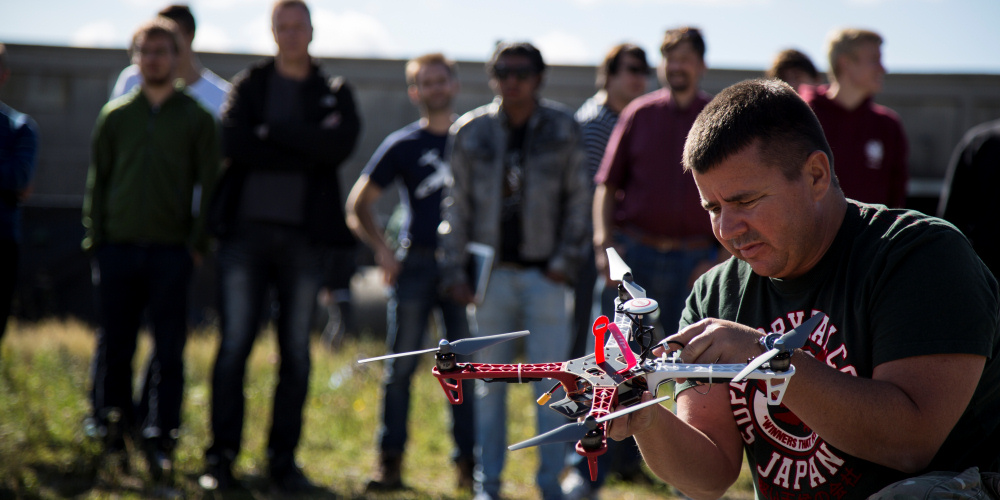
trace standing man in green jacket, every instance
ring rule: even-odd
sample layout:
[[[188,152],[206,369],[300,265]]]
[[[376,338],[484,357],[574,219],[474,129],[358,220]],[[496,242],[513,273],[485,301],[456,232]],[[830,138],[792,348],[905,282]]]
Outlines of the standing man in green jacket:
[[[176,29],[169,20],[157,19],[138,28],[130,50],[144,80],[140,88],[106,104],[99,114],[92,139],[92,155],[83,210],[86,235],[82,247],[94,256],[94,281],[98,295],[100,328],[93,370],[93,418],[108,453],[126,462],[124,443],[126,435],[140,436],[153,479],[169,481],[172,468],[172,453],[178,436],[183,388],[183,353],[186,337],[186,314],[188,287],[193,268],[207,248],[203,217],[220,161],[218,129],[211,114],[174,82],[178,51]],[[132,394],[132,364],[139,327],[145,310],[156,348],[158,372],[152,378],[150,410],[143,422],[137,421]],[[192,205],[196,185],[203,186],[202,207],[196,211]]]

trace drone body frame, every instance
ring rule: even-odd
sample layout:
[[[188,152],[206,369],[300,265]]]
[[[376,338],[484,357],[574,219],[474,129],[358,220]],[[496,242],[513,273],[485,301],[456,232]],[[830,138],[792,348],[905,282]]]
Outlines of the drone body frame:
[[[449,342],[442,339],[438,348],[409,353],[394,354],[358,361],[363,362],[400,356],[435,351],[435,365],[432,370],[451,404],[462,404],[464,398],[461,381],[473,379],[495,382],[521,383],[551,379],[559,382],[537,400],[540,405],[548,403],[550,395],[561,387],[566,396],[548,405],[568,418],[577,420],[508,448],[512,450],[545,444],[576,441],[575,452],[587,458],[592,481],[597,477],[597,457],[607,452],[607,421],[670,397],[662,397],[642,403],[642,394],[647,390],[656,396],[661,385],[668,380],[687,379],[708,383],[750,379],[764,380],[767,385],[768,405],[780,405],[789,379],[796,372],[788,361],[789,352],[773,350],[743,364],[697,364],[681,362],[679,352],[652,359],[652,328],[642,325],[642,317],[656,310],[656,302],[645,298],[645,291],[631,280],[631,271],[614,250],[608,248],[612,278],[619,282],[619,296],[615,301],[616,310],[614,324],[602,315],[594,323],[595,351],[582,357],[561,362],[539,363],[492,363],[458,362],[455,354],[467,354],[473,351],[471,342],[479,342],[485,346],[529,334],[525,331]],[[629,340],[640,344],[639,362],[629,344]],[[461,342],[467,342],[468,349],[456,349]],[[808,325],[811,321],[799,326],[812,330]],[[627,407],[613,413],[614,407]],[[605,332],[612,334],[603,342]]]

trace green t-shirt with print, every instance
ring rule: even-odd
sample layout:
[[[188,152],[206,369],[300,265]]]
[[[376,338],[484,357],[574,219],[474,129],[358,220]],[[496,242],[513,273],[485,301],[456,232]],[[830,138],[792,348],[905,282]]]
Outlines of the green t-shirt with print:
[[[808,341],[804,350],[833,368],[855,376],[870,378],[876,365],[918,355],[966,353],[987,356],[987,365],[969,406],[927,469],[960,471],[977,464],[981,470],[1000,471],[1000,337],[997,283],[963,236],[949,223],[914,211],[896,210],[850,201],[840,231],[821,261],[805,275],[794,279],[771,279],[754,274],[747,263],[733,258],[709,271],[697,281],[681,320],[682,327],[708,317],[731,320],[767,332],[785,333],[818,312],[827,316]],[[790,499],[863,498],[907,475],[849,455],[827,443],[784,406],[767,406],[763,381],[730,384],[732,408],[755,479],[758,497]]]

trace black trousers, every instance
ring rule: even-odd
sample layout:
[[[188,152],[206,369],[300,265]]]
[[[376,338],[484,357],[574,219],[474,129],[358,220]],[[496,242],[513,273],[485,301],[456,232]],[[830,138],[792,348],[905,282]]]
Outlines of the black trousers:
[[[179,429],[183,388],[183,354],[187,333],[186,315],[188,289],[193,267],[191,255],[184,246],[157,245],[109,244],[100,248],[96,255],[95,283],[98,292],[100,327],[93,369],[92,403],[97,417],[104,418],[111,409],[118,409],[126,426],[139,426],[146,438],[162,437],[167,439]],[[144,389],[147,406],[138,418],[133,397],[133,378],[132,361],[145,312],[154,341],[154,352]]]

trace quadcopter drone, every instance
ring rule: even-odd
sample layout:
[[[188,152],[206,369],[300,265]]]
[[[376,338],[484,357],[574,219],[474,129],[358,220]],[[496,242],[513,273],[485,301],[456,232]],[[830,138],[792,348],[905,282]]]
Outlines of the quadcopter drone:
[[[398,353],[360,360],[358,363],[435,352],[435,365],[432,371],[452,404],[463,403],[462,379],[478,379],[488,382],[524,383],[549,378],[558,382],[537,400],[539,405],[546,405],[569,418],[578,420],[508,447],[513,450],[553,443],[576,442],[575,452],[587,458],[592,481],[597,478],[597,457],[607,452],[607,421],[667,400],[670,396],[656,397],[661,383],[680,378],[703,382],[755,379],[766,381],[768,405],[780,405],[789,379],[796,372],[789,359],[793,350],[802,347],[823,316],[816,315],[774,341],[773,348],[743,364],[695,364],[681,362],[679,350],[667,355],[650,358],[658,344],[653,344],[653,326],[643,325],[643,317],[656,311],[658,303],[646,297],[646,291],[634,282],[631,270],[613,248],[607,248],[611,278],[619,283],[613,323],[605,316],[597,317],[592,328],[595,339],[595,351],[580,358],[562,362],[518,364],[465,363],[457,361],[456,355],[467,355],[499,343],[528,335],[527,331],[449,341],[442,339],[437,347],[406,353]],[[552,395],[561,387],[566,396],[549,404]],[[642,394],[648,389],[656,398],[642,403]],[[630,339],[640,347],[638,359],[629,344]],[[625,407],[617,412],[610,411],[617,406]]]

